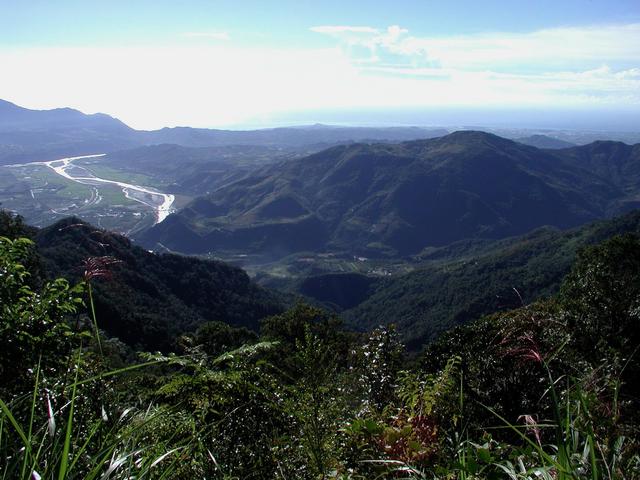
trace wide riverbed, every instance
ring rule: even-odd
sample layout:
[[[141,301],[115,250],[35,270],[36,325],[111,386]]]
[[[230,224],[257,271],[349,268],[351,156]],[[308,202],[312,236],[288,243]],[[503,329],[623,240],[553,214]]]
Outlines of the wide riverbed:
[[[175,200],[175,195],[162,193],[150,187],[146,187],[108,179],[101,178],[96,176],[84,168],[73,164],[74,161],[84,159],[101,157],[106,154],[95,154],[75,157],[68,157],[51,161],[39,162],[32,162],[24,164],[10,165],[14,167],[32,165],[42,165],[51,168],[54,172],[63,177],[70,180],[81,184],[95,186],[102,184],[106,184],[115,185],[121,188],[124,195],[130,199],[148,206],[155,210],[156,214],[156,224],[162,222],[168,215],[174,211],[172,207]],[[94,203],[100,201],[100,196],[96,191],[96,197],[91,199]]]

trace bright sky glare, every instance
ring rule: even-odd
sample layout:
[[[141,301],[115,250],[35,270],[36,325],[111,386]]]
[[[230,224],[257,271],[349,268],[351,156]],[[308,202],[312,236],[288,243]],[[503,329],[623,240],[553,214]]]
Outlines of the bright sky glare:
[[[640,4],[637,0],[489,1],[406,0],[390,2],[220,1],[154,2],[94,1],[0,1],[0,98],[31,108],[74,107],[88,113],[101,111],[117,117],[134,127],[148,129],[179,125],[214,127],[259,123],[268,125],[274,115],[296,111],[379,108],[559,108],[640,110]]]

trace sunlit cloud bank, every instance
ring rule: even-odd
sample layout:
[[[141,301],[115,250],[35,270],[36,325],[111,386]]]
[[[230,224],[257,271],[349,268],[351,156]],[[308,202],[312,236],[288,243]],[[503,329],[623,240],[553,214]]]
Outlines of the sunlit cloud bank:
[[[327,48],[268,48],[240,46],[224,31],[184,33],[190,44],[170,47],[73,48],[0,48],[0,97],[34,108],[70,106],[89,112],[105,111],[140,129],[179,125],[202,126],[226,126],[268,119],[279,112],[337,108],[434,107],[621,107],[640,106],[640,24],[552,29],[520,34],[496,33],[446,37],[416,37],[399,25],[381,29],[368,26],[314,26],[309,34],[327,37]]]
[[[594,27],[549,29],[520,34],[502,33],[489,33],[448,37],[413,37],[409,31],[398,26],[391,26],[384,30],[367,27],[316,26],[312,31],[334,37],[362,74],[386,75],[404,78],[422,78],[432,86],[439,85],[439,90],[449,102],[455,100],[444,93],[451,93],[451,87],[458,92],[463,104],[472,105],[484,102],[488,105],[527,104],[538,103],[542,105],[617,104],[640,104],[640,24],[596,26]],[[463,90],[467,91],[476,101],[467,98]]]
[[[640,60],[640,24],[627,24],[584,27],[547,29],[526,33],[489,33],[443,37],[415,37],[407,30],[396,25],[380,30],[370,27],[312,26],[311,31],[332,36],[348,48],[361,47],[360,52],[366,51],[368,56],[354,60],[368,59],[381,63],[403,63],[418,66],[432,66],[469,70],[487,69],[492,70],[510,68],[545,69],[587,68],[592,65],[618,63],[632,63],[637,65]]]

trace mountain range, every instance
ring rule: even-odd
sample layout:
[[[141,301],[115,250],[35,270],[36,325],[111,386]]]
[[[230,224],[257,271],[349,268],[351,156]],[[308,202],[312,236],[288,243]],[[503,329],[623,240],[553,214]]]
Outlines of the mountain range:
[[[563,278],[568,274],[579,251],[584,247],[598,243],[617,235],[640,234],[640,211],[636,210],[612,219],[602,220],[564,231],[548,227],[540,228],[524,235],[475,246],[469,244],[439,249],[422,259],[423,265],[408,274],[370,280],[365,292],[357,281],[341,284],[340,292],[343,297],[355,290],[357,295],[341,314],[352,328],[366,331],[384,322],[396,324],[409,348],[418,350],[438,338],[440,334],[455,326],[466,323],[493,312],[515,308],[557,294]],[[307,295],[318,296],[318,290],[312,291],[301,288]],[[324,295],[338,289],[325,288]],[[301,286],[308,285],[310,279],[304,279]]]
[[[538,148],[553,149],[559,149],[572,147],[577,145],[570,142],[546,135],[539,134],[535,134],[527,137],[516,138],[515,141],[526,145],[533,146]]]
[[[261,280],[267,284],[302,296],[338,313],[352,329],[368,331],[380,325],[394,323],[410,350],[418,350],[436,339],[445,331],[493,312],[515,308],[556,294],[563,278],[569,271],[579,251],[584,247],[598,243],[617,235],[640,233],[640,209],[618,217],[598,221],[564,231],[549,227],[540,228],[523,235],[496,241],[467,241],[436,249],[421,257],[410,273],[387,276],[374,276],[355,273],[327,273],[291,278],[285,284],[281,279]]]
[[[420,138],[440,136],[447,133],[445,129],[409,127],[342,127],[319,125],[239,131],[183,127],[166,128],[151,131],[135,130],[117,119],[102,113],[88,115],[70,108],[61,108],[49,110],[34,110],[21,107],[4,100],[0,100],[0,165],[41,160],[50,160],[66,156],[104,153],[147,145],[154,145],[170,143],[190,147],[219,147],[235,145],[289,148],[298,148],[310,145],[319,145],[316,149],[340,143],[359,141],[382,141],[397,142]]]
[[[131,147],[135,146],[134,131],[119,120],[104,114],[87,115],[71,108],[61,108],[49,110],[30,110],[0,99],[0,165],[5,164],[39,160],[49,160],[66,156],[81,155]]]
[[[581,248],[598,243],[616,235],[640,232],[640,209],[622,216],[593,223],[565,231],[547,227],[519,236],[492,242],[464,242],[432,250],[420,258],[415,270],[407,274],[387,277],[331,273],[290,280],[291,286],[283,292],[259,286],[240,269],[221,262],[177,255],[151,253],[133,244],[127,238],[92,226],[76,218],[70,217],[44,229],[16,226],[9,215],[0,210],[0,236],[29,236],[35,241],[41,270],[50,278],[62,276],[74,283],[81,281],[85,275],[85,260],[107,255],[117,262],[109,267],[112,273],[105,278],[91,279],[100,328],[131,346],[153,350],[169,350],[181,334],[195,330],[205,322],[216,321],[257,330],[261,319],[280,312],[298,296],[339,313],[350,329],[367,331],[379,325],[394,323],[410,350],[420,350],[452,327],[463,324],[489,313],[513,308],[555,294]]]
[[[196,199],[183,209],[138,237],[150,248],[159,245],[178,252],[197,253],[228,251],[261,254],[274,259],[302,251],[339,251],[375,257],[416,255],[426,248],[443,246],[466,239],[496,239],[523,234],[544,225],[565,229],[636,208],[640,205],[640,146],[607,141],[559,150],[540,149],[479,131],[460,131],[437,138],[392,144],[354,144],[337,146],[306,157],[265,166],[238,180]]]
[[[387,278],[354,274],[322,274],[293,280],[291,291],[340,311],[351,327],[366,330],[382,322],[396,322],[412,348],[418,348],[451,326],[499,308],[553,293],[579,247],[617,233],[638,231],[638,213],[581,228],[586,223],[640,208],[640,146],[605,140],[575,147],[548,136],[520,137],[515,141],[481,131],[446,132],[411,128],[379,129],[315,126],[240,132],[182,128],[140,132],[105,114],[86,115],[71,109],[33,111],[0,101],[0,161],[88,153],[123,148],[104,157],[105,164],[121,172],[138,171],[160,180],[177,194],[200,195],[176,213],[134,238],[148,248],[199,254],[257,254],[264,260],[278,260],[288,255],[308,252],[404,260],[415,271]],[[144,338],[145,348],[169,348],[168,339],[212,319],[255,329],[260,318],[282,310],[282,297],[255,284],[242,270],[223,263],[173,255],[156,255],[132,244],[130,240],[72,218],[32,233],[48,271],[77,281],[81,274],[78,267],[86,257],[111,255],[118,259],[116,281],[96,285],[96,301],[110,320],[100,326],[131,345]]]

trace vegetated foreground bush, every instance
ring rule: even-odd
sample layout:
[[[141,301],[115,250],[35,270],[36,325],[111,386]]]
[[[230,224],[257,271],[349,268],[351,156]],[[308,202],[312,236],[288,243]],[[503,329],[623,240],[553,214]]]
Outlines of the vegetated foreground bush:
[[[28,240],[0,238],[0,360],[0,479],[124,478],[353,479],[394,478],[485,479],[627,479],[640,478],[638,429],[640,361],[637,352],[640,339],[640,240],[625,235],[584,250],[566,279],[559,297],[480,319],[446,333],[409,364],[393,327],[382,327],[364,335],[342,331],[339,320],[318,309],[302,305],[263,321],[260,334],[214,322],[174,339],[178,349],[172,354],[139,354],[99,331],[89,294],[92,282],[109,281],[102,275],[89,275],[76,287],[63,280],[33,282],[33,246]]]

